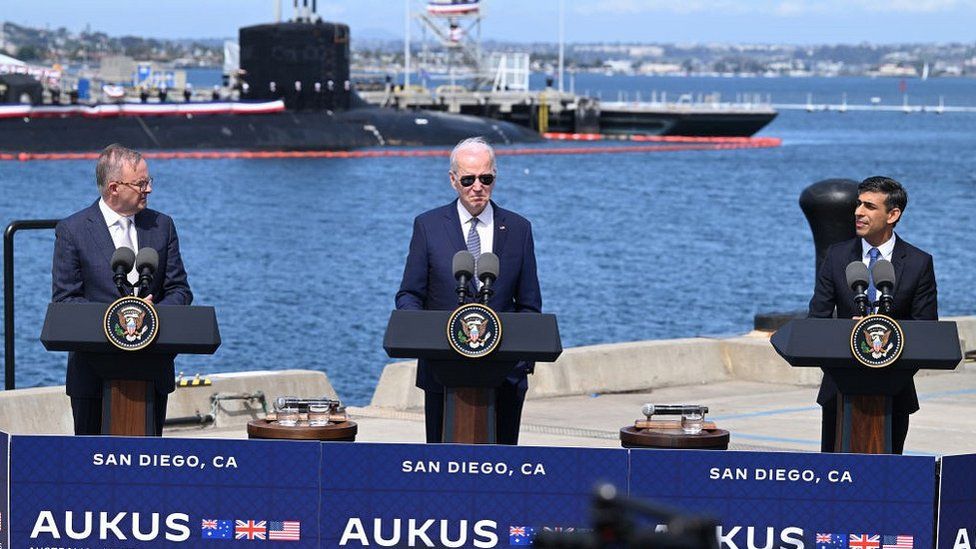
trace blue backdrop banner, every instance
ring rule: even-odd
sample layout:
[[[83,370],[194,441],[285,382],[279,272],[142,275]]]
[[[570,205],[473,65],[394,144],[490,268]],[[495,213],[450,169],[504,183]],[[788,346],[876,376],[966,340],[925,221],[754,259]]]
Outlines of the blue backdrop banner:
[[[669,452],[634,450],[631,454],[631,496],[669,504],[684,511],[711,515],[721,522],[719,534],[723,549],[927,549],[933,546],[935,490],[935,459],[930,457],[756,452],[676,451]]]
[[[969,455],[946,456],[942,457],[939,508],[938,549],[976,549],[976,476],[976,455]]]

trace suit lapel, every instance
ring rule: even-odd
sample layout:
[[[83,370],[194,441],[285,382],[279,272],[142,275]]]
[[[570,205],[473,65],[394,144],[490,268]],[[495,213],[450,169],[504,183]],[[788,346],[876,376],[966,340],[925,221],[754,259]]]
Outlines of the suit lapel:
[[[92,241],[98,250],[104,257],[106,266],[110,264],[115,248],[112,238],[97,202],[89,208],[88,215],[88,228]]]
[[[443,219],[445,233],[448,234],[455,252],[467,249],[464,236],[461,231],[460,218],[457,209],[457,200],[445,207]]]
[[[148,226],[146,225],[147,219],[143,212],[139,212],[134,217],[135,221],[134,222],[136,230],[137,248],[151,247],[155,248],[151,242],[151,233]]]
[[[905,259],[907,255],[907,248],[902,239],[896,235],[895,245],[892,254],[892,261],[895,273],[895,282],[893,290],[893,293],[897,291],[899,284],[901,280],[905,264]]]
[[[496,205],[492,203],[494,219],[493,240],[493,253],[500,257],[506,243],[509,231],[507,227],[507,212]]]

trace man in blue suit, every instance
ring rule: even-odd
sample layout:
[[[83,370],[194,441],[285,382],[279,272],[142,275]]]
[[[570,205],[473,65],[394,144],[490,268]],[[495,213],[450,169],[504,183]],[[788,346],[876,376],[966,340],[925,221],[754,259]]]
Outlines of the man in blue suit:
[[[850,262],[861,261],[870,266],[880,258],[892,262],[895,272],[895,281],[893,309],[889,316],[898,320],[938,320],[937,290],[932,256],[903,240],[893,232],[907,205],[907,193],[899,182],[887,177],[877,176],[865,179],[858,187],[858,200],[854,219],[857,238],[830,246],[817,277],[814,293],[809,305],[808,317],[823,318],[840,318],[855,318],[854,291],[846,283],[846,267]],[[913,382],[892,399],[892,452],[902,454],[909,425],[909,415],[920,409]],[[822,407],[822,452],[836,452],[835,444],[837,413],[837,385],[826,371],[816,400]]]
[[[449,179],[459,198],[446,205],[426,212],[416,217],[400,289],[396,296],[396,309],[451,310],[457,307],[456,282],[451,264],[455,253],[467,249],[474,254],[492,252],[499,257],[499,273],[488,305],[497,312],[541,312],[542,303],[537,273],[531,224],[518,214],[498,207],[491,199],[497,173],[493,148],[480,138],[470,138],[460,142],[451,153]],[[522,407],[527,389],[527,374],[532,372],[533,363],[521,362],[515,366],[501,386],[495,390],[497,441],[502,444],[517,444]],[[426,442],[442,441],[444,394],[444,387],[434,378],[426,361],[418,360],[416,384],[425,394]]]
[[[96,183],[101,197],[90,206],[60,221],[57,226],[52,269],[52,302],[88,302],[111,303],[121,296],[114,282],[110,262],[115,249],[125,246],[136,250],[147,247],[155,249],[159,257],[158,267],[147,295],[139,296],[161,305],[189,305],[193,300],[180,254],[179,243],[174,223],[169,216],[147,208],[147,200],[154,187],[146,162],[138,152],[113,144],[103,150],[96,165]],[[103,379],[141,379],[153,382],[156,393],[155,420],[156,436],[161,434],[166,411],[167,395],[174,390],[174,355],[141,356],[138,364],[133,364],[131,356],[74,352],[69,353],[66,380],[66,391],[71,400],[75,434],[101,434]],[[129,282],[135,282],[138,276],[134,270],[128,274]]]

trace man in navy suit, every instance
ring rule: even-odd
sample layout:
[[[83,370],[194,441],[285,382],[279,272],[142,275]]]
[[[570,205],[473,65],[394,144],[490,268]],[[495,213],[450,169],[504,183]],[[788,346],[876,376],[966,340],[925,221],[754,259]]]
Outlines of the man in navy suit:
[[[52,269],[52,302],[89,302],[112,303],[121,296],[114,282],[110,262],[116,248],[126,246],[136,250],[147,247],[155,248],[159,258],[158,267],[147,295],[141,296],[159,305],[189,305],[193,300],[180,254],[179,242],[173,221],[169,216],[147,208],[147,200],[154,187],[146,162],[138,152],[113,144],[103,150],[96,165],[96,181],[100,196],[92,205],[60,221],[57,226]],[[155,355],[141,357],[138,364],[133,364],[130,357],[118,355],[74,352],[69,353],[66,380],[66,391],[71,400],[75,434],[101,434],[103,378],[142,379],[153,382],[156,392],[155,420],[156,436],[161,434],[166,411],[167,395],[174,390],[174,355]],[[134,282],[138,276],[134,271],[128,273],[129,282]]]
[[[937,290],[932,256],[906,242],[893,232],[907,205],[907,194],[901,184],[891,178],[876,176],[864,180],[858,187],[858,204],[855,211],[855,227],[858,238],[836,244],[829,248],[817,277],[814,294],[809,305],[809,317],[828,318],[835,316],[839,318],[855,318],[854,291],[846,284],[846,266],[853,261],[862,261],[869,265],[881,258],[892,262],[895,271],[894,304],[890,317],[901,320],[937,320]],[[836,452],[835,443],[837,412],[837,385],[826,371],[816,400],[822,407],[822,452]],[[893,398],[892,421],[892,451],[898,454],[902,454],[909,424],[909,415],[919,409],[914,383]]]
[[[462,140],[451,153],[449,179],[459,198],[448,204],[421,214],[415,220],[401,285],[396,297],[396,309],[451,310],[457,307],[456,282],[452,267],[453,254],[466,249],[493,253],[499,257],[499,273],[488,305],[497,312],[541,312],[541,297],[537,273],[531,224],[516,213],[500,208],[490,200],[497,176],[494,150],[481,137]],[[495,390],[497,441],[502,444],[517,444],[522,407],[527,388],[527,374],[532,371],[533,363],[520,362],[512,370],[503,384]],[[442,441],[444,388],[433,376],[425,360],[418,360],[416,386],[425,391],[426,442]]]

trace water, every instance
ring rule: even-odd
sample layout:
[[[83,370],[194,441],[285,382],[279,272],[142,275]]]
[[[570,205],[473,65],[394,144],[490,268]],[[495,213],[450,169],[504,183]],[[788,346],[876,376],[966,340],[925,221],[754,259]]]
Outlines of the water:
[[[976,114],[814,113],[787,111],[762,133],[785,141],[778,149],[577,156],[501,156],[495,200],[533,220],[544,310],[558,315],[564,346],[649,339],[736,334],[750,330],[755,312],[805,308],[813,287],[814,251],[810,231],[796,201],[803,188],[819,179],[887,174],[905,183],[911,199],[898,233],[934,255],[942,316],[975,314],[972,235],[976,171],[971,153],[976,149]],[[158,183],[149,203],[175,217],[196,304],[216,305],[224,343],[214,356],[180,356],[176,368],[188,373],[298,368],[326,371],[343,400],[354,405],[367,404],[387,358],[380,344],[399,281],[415,214],[452,200],[445,157],[294,160],[151,160],[150,169]],[[64,353],[46,353],[37,339],[50,293],[50,270],[53,230],[17,234],[17,387],[64,384]],[[95,200],[94,161],[60,162],[0,162],[0,220],[63,217]],[[735,92],[761,92],[767,83],[800,87],[813,85],[838,97],[844,89],[833,79],[718,79]],[[950,104],[972,104],[976,82],[968,80],[931,80]],[[863,80],[857,86],[897,86],[896,81]],[[689,86],[677,77],[667,85]],[[610,82],[633,83],[627,76]]]

